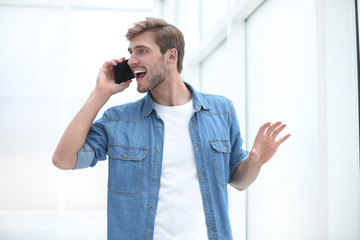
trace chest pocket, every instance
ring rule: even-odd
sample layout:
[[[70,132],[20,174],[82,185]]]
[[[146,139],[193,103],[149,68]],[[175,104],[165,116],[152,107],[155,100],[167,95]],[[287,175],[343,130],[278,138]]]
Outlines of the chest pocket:
[[[217,180],[220,185],[225,187],[227,184],[229,177],[229,165],[231,149],[231,145],[230,140],[226,140],[221,139],[223,140],[210,140],[210,144],[212,149],[212,159],[216,176]]]
[[[142,188],[144,173],[145,162],[147,150],[143,148],[120,146],[122,145],[110,145],[109,150],[109,172],[108,187],[111,192],[122,195],[129,196],[134,196],[140,193]]]

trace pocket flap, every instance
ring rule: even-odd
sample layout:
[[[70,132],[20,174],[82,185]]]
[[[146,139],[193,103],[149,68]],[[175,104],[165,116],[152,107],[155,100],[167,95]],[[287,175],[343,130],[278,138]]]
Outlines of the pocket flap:
[[[146,153],[147,149],[143,148],[134,147],[130,147],[118,145],[110,145],[109,150],[109,157],[122,160],[127,160],[138,161],[142,160],[146,158]]]
[[[231,153],[231,145],[230,140],[210,140],[210,145],[211,143],[212,148],[218,152],[227,153]]]

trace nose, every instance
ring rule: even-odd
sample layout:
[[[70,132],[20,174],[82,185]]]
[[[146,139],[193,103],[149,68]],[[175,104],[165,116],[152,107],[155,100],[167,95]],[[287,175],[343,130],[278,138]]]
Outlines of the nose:
[[[131,66],[129,67],[137,65],[138,61],[136,57],[132,54],[131,54],[128,61],[128,65]]]

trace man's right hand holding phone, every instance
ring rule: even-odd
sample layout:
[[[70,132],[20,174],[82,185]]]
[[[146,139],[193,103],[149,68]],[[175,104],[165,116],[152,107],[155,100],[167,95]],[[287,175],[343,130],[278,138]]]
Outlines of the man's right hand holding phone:
[[[122,63],[125,61],[125,57],[120,59],[115,59],[108,61],[105,62],[100,69],[97,79],[96,87],[94,91],[103,100],[106,101],[113,95],[124,90],[129,87],[129,86],[132,81],[131,79],[119,84],[115,82],[115,76],[113,68],[113,66],[117,66],[119,64],[128,64],[126,63]]]

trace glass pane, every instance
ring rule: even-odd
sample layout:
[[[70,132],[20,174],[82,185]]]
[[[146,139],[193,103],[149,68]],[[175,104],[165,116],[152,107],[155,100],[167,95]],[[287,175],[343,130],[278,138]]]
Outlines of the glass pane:
[[[228,8],[228,1],[220,0],[203,0],[202,3],[202,20],[201,18],[202,26],[202,38],[200,38],[204,41],[206,37],[206,36],[211,35],[214,30],[217,26],[218,27],[221,22],[221,21],[225,16],[227,12]]]
[[[21,95],[33,96],[46,95],[53,96],[58,94],[63,84],[65,70],[64,57],[63,27],[63,14],[61,9],[32,8],[30,12],[28,8],[12,7],[0,7],[0,22],[5,23],[0,25],[0,53],[0,64],[2,67],[0,69],[0,95],[4,96]]]
[[[222,95],[226,95],[226,88],[223,84],[219,84],[219,81],[224,78],[224,73],[226,74],[228,71],[225,62],[221,60],[226,59],[227,41],[222,42],[210,55],[206,57],[206,60],[202,62],[200,66],[201,86],[201,91],[209,93]]]
[[[260,126],[267,122],[284,121],[288,126],[283,132],[292,132],[292,137],[280,147],[279,152],[264,167],[258,179],[248,191],[248,236],[252,239],[321,239],[321,225],[319,215],[320,203],[318,153],[318,95],[315,17],[315,6],[313,1],[292,1],[281,0],[265,2],[247,21],[247,50],[248,130],[248,142],[252,144]]]
[[[0,188],[2,192],[0,200],[1,210],[56,210],[57,184],[57,175],[56,170],[51,161],[53,152],[57,144],[58,136],[58,132],[57,127],[60,116],[57,110],[58,102],[48,100],[40,101],[28,99],[30,100],[0,100],[0,108],[3,113],[0,122],[0,150],[1,154],[0,183]]]
[[[70,5],[73,6],[94,7],[106,7],[126,9],[132,8],[143,9],[151,9],[153,6],[153,0],[130,0],[132,1],[126,0],[70,0]]]

